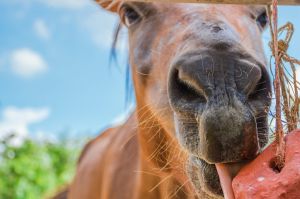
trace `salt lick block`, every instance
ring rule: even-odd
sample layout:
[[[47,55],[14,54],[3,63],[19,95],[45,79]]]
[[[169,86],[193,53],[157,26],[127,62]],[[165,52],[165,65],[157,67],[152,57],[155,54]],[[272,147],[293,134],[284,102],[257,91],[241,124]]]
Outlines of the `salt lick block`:
[[[241,170],[238,174],[234,179],[232,183],[234,194],[236,199],[300,199],[300,130],[295,130],[287,135],[285,138],[286,142],[286,160],[284,168],[279,173],[273,170],[270,166],[273,158],[275,157],[276,147],[275,142],[271,145],[265,150],[253,161],[241,169]]]

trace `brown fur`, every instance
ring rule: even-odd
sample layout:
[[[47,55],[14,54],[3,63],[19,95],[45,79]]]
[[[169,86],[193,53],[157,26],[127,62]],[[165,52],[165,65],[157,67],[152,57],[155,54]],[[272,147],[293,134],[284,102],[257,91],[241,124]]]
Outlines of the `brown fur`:
[[[142,157],[138,141],[138,132],[136,114],[134,113],[124,125],[107,130],[90,142],[85,148],[81,156],[76,175],[74,181],[70,187],[69,198],[85,198],[96,199],[101,198],[106,199],[130,199],[141,198],[145,199],[164,198],[196,198],[187,192],[189,189],[188,179],[180,176],[184,169],[179,167],[181,165],[173,165],[175,170],[171,169],[171,165],[165,166],[165,168],[160,168],[153,165],[149,157]],[[176,176],[182,181],[186,181],[184,186],[182,186]],[[180,154],[172,154],[176,157]]]

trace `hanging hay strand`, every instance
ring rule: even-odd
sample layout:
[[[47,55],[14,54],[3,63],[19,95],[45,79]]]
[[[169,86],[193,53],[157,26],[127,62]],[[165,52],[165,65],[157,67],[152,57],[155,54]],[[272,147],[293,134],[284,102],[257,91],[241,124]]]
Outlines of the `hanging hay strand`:
[[[275,105],[275,133],[277,146],[276,153],[276,157],[275,161],[277,168],[281,170],[283,168],[285,159],[285,152],[284,133],[292,131],[298,127],[299,119],[299,108],[300,102],[298,92],[299,92],[300,84],[297,80],[296,67],[300,65],[300,61],[288,55],[287,51],[292,37],[294,32],[293,24],[288,23],[278,29],[277,26],[278,15],[277,4],[277,0],[273,0],[272,5],[268,9],[269,21],[272,40],[269,44],[272,51],[272,55],[275,60],[275,75],[274,79]],[[282,39],[278,40],[279,36],[284,35],[286,36]],[[281,113],[283,112],[284,116],[283,120]]]

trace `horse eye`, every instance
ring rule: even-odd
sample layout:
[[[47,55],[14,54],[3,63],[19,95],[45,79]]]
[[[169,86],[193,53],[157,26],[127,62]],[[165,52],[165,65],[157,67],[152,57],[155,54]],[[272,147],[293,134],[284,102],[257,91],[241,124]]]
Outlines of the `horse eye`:
[[[122,11],[122,20],[124,24],[128,27],[138,22],[141,18],[139,14],[132,8],[128,6],[123,6]]]
[[[266,12],[264,12],[258,16],[256,20],[259,25],[261,28],[265,28],[268,22],[268,17]]]

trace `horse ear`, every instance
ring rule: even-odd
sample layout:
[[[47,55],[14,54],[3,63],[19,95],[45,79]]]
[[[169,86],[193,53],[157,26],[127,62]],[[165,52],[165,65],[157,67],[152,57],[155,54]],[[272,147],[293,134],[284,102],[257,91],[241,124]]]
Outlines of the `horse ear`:
[[[118,7],[120,4],[122,0],[95,0],[101,7],[107,10],[112,12],[116,12],[118,11]]]

